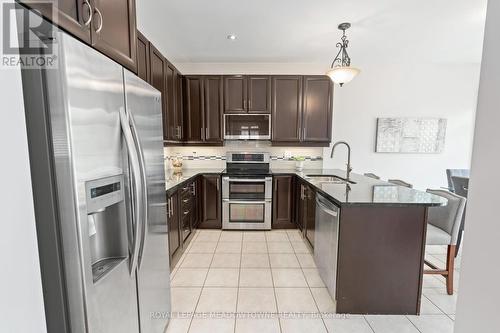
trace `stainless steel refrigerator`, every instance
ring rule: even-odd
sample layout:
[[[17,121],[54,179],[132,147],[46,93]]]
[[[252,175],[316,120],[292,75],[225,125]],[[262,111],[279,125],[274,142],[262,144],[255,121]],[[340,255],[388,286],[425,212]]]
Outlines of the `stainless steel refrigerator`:
[[[48,332],[86,332],[90,333],[129,332],[163,332],[168,323],[170,307],[170,279],[167,229],[161,103],[160,92],[115,62],[53,26],[47,26],[47,36],[43,36],[57,51],[57,68],[22,68],[24,94],[39,248]]]

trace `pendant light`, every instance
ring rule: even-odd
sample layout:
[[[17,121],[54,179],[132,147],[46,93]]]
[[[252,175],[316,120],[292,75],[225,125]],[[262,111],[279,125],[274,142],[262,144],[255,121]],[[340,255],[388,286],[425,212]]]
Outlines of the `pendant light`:
[[[326,72],[333,82],[338,84],[341,86],[345,83],[350,82],[360,71],[359,69],[350,66],[350,58],[347,52],[348,42],[345,32],[352,25],[349,23],[342,23],[338,25],[338,29],[343,31],[343,34],[341,38],[341,41],[336,44],[336,47],[340,49],[336,56],[331,65],[331,69]]]

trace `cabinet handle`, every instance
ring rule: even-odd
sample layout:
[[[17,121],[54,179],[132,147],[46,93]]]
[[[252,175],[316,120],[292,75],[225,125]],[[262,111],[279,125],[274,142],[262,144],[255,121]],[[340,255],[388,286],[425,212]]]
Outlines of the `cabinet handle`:
[[[217,178],[216,181],[216,188],[218,192],[219,190],[219,178]]]
[[[167,218],[170,218],[170,198],[168,198],[167,201]]]
[[[88,16],[89,16],[88,20],[83,23],[85,27],[86,26],[89,26],[92,21],[92,18],[93,10],[91,6],[91,5],[88,0],[84,0],[84,2],[82,4],[82,11],[84,6],[87,6],[88,10]]]
[[[247,105],[246,107],[247,104],[246,101],[247,103],[247,100],[243,100],[243,109],[246,110],[247,109]]]
[[[204,136],[204,129],[202,128],[200,128],[201,133],[200,136],[201,140],[203,140]]]
[[[248,99],[248,108],[251,109],[251,104],[252,106],[251,100],[252,99]]]
[[[209,136],[208,132],[208,128],[206,126],[205,131],[205,139],[208,140]]]
[[[189,213],[189,211],[185,211],[184,210],[183,215],[188,215]]]
[[[100,33],[101,29],[102,31],[103,23],[103,18],[102,14],[98,8],[96,6],[94,9],[94,13],[97,13],[98,14],[100,18],[100,22],[99,26],[95,31],[96,33]]]

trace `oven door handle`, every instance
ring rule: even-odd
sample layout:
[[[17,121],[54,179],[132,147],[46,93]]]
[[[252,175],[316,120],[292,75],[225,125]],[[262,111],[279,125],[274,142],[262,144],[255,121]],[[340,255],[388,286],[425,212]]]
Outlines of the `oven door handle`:
[[[242,201],[244,200],[238,200],[224,199],[221,201],[234,204],[264,204],[272,202],[272,199],[266,199],[263,201],[256,201],[248,200]]]
[[[221,179],[225,182],[230,182],[234,181],[235,182],[258,182],[271,181],[272,179],[272,177],[267,177],[263,179],[248,179],[232,178],[224,177]]]

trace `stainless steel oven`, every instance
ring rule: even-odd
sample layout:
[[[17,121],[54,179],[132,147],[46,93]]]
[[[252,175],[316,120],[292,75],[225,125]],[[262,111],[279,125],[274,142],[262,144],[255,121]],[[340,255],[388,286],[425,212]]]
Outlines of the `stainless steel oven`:
[[[254,229],[267,230],[271,229],[272,185],[272,178],[269,171],[269,153],[242,153],[228,152],[226,159],[227,169],[222,178],[222,205],[223,229]]]
[[[271,229],[272,188],[272,177],[260,177],[244,178],[229,176],[223,176],[222,181],[223,229]]]
[[[268,114],[224,114],[224,140],[271,140],[271,116]]]

